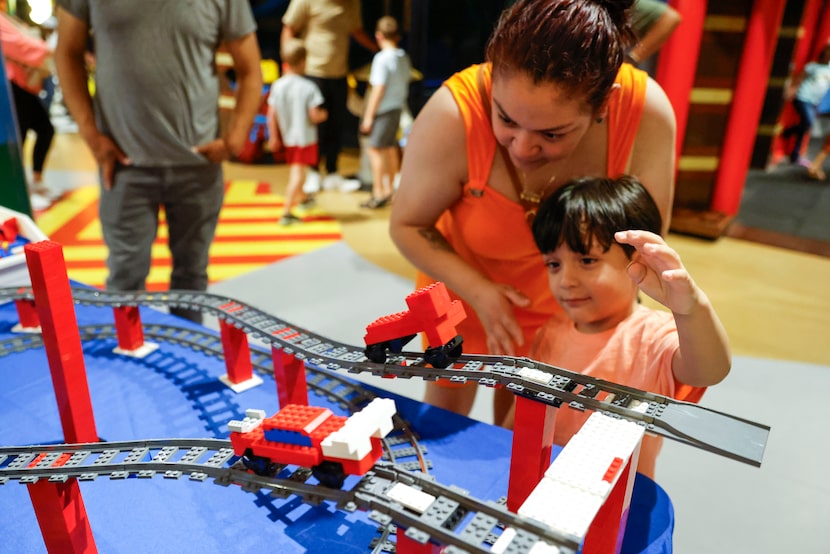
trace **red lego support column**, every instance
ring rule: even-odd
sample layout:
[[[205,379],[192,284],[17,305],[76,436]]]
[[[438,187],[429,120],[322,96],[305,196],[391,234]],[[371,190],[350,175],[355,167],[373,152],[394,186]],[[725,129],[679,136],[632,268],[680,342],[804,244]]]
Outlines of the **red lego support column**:
[[[521,396],[516,396],[513,443],[509,473],[507,508],[515,514],[542,478],[550,465],[556,408]]]
[[[711,205],[711,210],[734,216],[738,211],[755,139],[754,133],[747,130],[756,128],[760,117],[767,88],[767,83],[780,25],[783,17],[786,0],[755,0],[749,20],[731,107],[728,119]]]
[[[113,308],[118,346],[112,350],[118,354],[138,358],[143,358],[158,348],[157,344],[149,342],[145,342],[143,332],[139,309],[137,306],[120,306]]]
[[[422,544],[409,537],[404,534],[404,529],[398,527],[396,534],[396,548],[395,550],[397,554],[437,554],[441,551],[441,547],[430,542]]]
[[[28,491],[36,513],[47,551],[52,554],[77,553],[88,554],[98,552],[96,547],[77,481],[72,479],[64,483],[55,483],[43,480],[27,485]]]
[[[135,350],[144,345],[144,338],[141,320],[138,306],[120,306],[113,309],[119,349],[130,351]]]
[[[71,291],[60,244],[50,241],[42,241],[24,246],[36,307],[41,324],[44,346],[50,368],[65,440],[69,443],[94,442],[98,441]],[[97,552],[77,482],[73,480],[65,483],[43,482],[28,485],[29,493],[49,552]]]
[[[661,48],[655,78],[666,93],[675,111],[677,130],[676,159],[680,159],[687,125],[691,93],[693,89],[707,8],[707,0],[673,0],[669,3],[682,15],[682,21],[665,44]]]
[[[581,554],[603,554],[620,552],[627,521],[631,497],[640,450],[638,446],[632,454],[629,461],[611,492],[594,519],[583,542]]]
[[[303,361],[296,358],[295,354],[287,354],[281,348],[272,347],[272,357],[279,404],[280,408],[290,404],[308,405],[308,393],[306,380],[305,367]]]
[[[219,319],[220,330],[227,373],[219,379],[236,392],[247,390],[262,383],[262,379],[254,375],[250,355],[250,349],[246,333],[223,319]]]
[[[61,245],[52,241],[42,241],[24,246],[37,311],[41,324],[44,346],[49,364],[65,438],[67,443],[98,442],[85,370],[84,360],[74,308],[74,304],[68,279]]]
[[[40,322],[35,305],[34,300],[21,299],[15,300],[15,304],[19,320],[19,325],[14,328],[15,331],[40,331]]]

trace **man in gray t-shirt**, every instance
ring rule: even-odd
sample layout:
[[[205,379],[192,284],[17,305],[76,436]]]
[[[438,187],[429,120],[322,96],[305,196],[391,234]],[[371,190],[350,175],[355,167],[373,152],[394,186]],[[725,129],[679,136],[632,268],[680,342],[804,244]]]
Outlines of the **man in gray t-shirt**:
[[[159,207],[164,206],[172,258],[171,289],[206,290],[208,250],[214,234],[224,190],[221,161],[240,153],[261,100],[262,86],[255,22],[247,0],[203,0],[198,3],[161,0],[144,0],[140,2],[115,2],[104,0],[59,0],[56,64],[66,104],[99,165],[101,181],[100,215],[104,239],[109,250],[107,288],[114,290],[143,289],[150,266],[152,244],[157,232]],[[218,112],[219,84],[215,66],[215,53],[222,44],[232,56],[237,79],[237,99],[231,126],[220,136]],[[93,36],[96,63],[94,104],[88,92],[85,59],[88,37]],[[199,321],[200,314],[178,309],[178,314]]]

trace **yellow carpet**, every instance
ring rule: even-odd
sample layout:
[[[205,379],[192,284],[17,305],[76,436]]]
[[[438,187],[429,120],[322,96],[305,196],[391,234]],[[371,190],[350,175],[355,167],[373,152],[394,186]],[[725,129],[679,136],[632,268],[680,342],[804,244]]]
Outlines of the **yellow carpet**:
[[[283,227],[277,224],[283,205],[283,197],[271,193],[268,184],[249,180],[235,180],[227,183],[225,199],[216,234],[210,253],[209,278],[211,283],[231,278],[288,257],[317,249],[342,239],[340,224],[334,218],[315,208],[304,212],[294,211],[305,219],[302,224]],[[47,210],[36,214],[36,223],[50,239],[63,244],[69,277],[74,280],[103,288],[107,273],[105,263],[107,251],[102,239],[98,215],[98,185],[77,188]],[[147,290],[164,290],[168,287],[171,264],[169,252],[166,245],[167,228],[162,214],[157,240],[153,247],[151,272],[147,280]]]

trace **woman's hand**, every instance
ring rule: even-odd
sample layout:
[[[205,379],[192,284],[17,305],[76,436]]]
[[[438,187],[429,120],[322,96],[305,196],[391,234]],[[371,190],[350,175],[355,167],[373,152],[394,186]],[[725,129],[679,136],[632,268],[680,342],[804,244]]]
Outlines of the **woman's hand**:
[[[521,328],[518,324],[514,315],[514,307],[527,307],[531,302],[526,296],[509,285],[494,283],[490,284],[474,295],[470,303],[478,316],[485,330],[487,338],[488,354],[514,356],[516,352],[516,346],[524,345],[524,337]]]
[[[615,238],[619,243],[628,244],[634,247],[636,251],[628,268],[628,275],[644,293],[671,310],[675,314],[687,315],[698,305],[699,289],[684,266],[677,252],[668,246],[660,236],[646,231],[623,231],[615,233]]]

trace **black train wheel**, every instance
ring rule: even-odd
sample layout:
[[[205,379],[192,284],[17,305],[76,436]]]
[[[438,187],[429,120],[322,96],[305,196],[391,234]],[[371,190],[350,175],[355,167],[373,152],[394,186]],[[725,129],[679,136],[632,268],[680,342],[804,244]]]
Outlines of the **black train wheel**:
[[[443,369],[455,362],[462,353],[462,347],[463,341],[462,336],[458,335],[440,347],[426,348],[424,355],[424,360],[435,368]]]
[[[270,459],[265,457],[254,455],[251,449],[246,449],[241,461],[245,467],[260,476],[273,477],[276,473],[277,465],[273,463]]]
[[[386,355],[387,343],[376,343],[374,344],[367,345],[364,351],[365,356],[372,362],[382,364],[386,362],[387,354]]]
[[[342,464],[338,462],[324,461],[319,464],[311,468],[312,474],[323,486],[334,489],[341,489],[344,483],[346,476]]]

